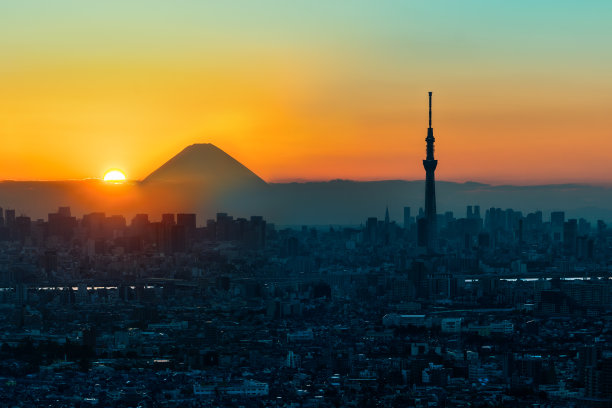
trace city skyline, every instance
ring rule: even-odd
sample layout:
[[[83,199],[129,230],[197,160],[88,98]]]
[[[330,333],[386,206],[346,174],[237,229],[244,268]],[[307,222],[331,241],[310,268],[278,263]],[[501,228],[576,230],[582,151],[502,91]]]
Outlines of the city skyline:
[[[181,408],[494,407],[612,408],[612,160],[611,71],[612,2],[527,2],[362,0],[329,2],[263,0],[223,2],[142,0],[101,2],[24,0],[0,5],[0,406]]]
[[[92,7],[66,0],[49,4],[33,2],[0,5],[2,64],[0,75],[3,148],[0,152],[0,180],[51,180],[99,178],[110,168],[122,169],[131,180],[140,180],[185,146],[206,141],[222,148],[267,181],[421,179],[421,129],[427,118],[422,109],[422,94],[431,89],[437,94],[437,132],[446,140],[437,157],[445,163],[438,171],[439,180],[529,185],[572,182],[610,184],[609,133],[612,123],[607,113],[612,85],[608,75],[612,60],[604,40],[609,37],[610,5],[602,2],[583,4],[517,2],[495,7],[484,2],[355,4],[315,5],[300,2],[290,6],[280,3],[213,5],[183,2],[179,8],[158,2],[122,4],[112,1]]]

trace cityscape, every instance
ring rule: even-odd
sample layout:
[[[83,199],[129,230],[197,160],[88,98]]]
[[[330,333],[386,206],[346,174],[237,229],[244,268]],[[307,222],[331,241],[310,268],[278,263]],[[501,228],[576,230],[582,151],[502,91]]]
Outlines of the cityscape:
[[[393,407],[504,406],[606,407],[612,405],[612,268],[612,232],[603,220],[567,219],[562,210],[547,214],[467,205],[464,214],[436,212],[434,141],[432,122],[432,95],[429,91],[429,124],[426,141],[424,208],[403,207],[403,223],[391,221],[388,207],[362,221],[361,227],[279,227],[257,214],[244,219],[224,212],[203,222],[195,213],[164,213],[159,220],[141,212],[128,221],[123,215],[95,212],[76,217],[66,205],[42,219],[32,219],[11,208],[0,211],[0,328],[2,388],[0,399],[3,406],[274,407]]]
[[[612,99],[612,1],[341,1],[25,0],[0,2],[0,408],[612,408]]]

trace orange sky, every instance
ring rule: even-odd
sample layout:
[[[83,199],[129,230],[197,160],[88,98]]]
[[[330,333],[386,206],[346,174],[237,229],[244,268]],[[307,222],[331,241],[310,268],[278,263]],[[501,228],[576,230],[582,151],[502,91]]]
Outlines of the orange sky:
[[[0,5],[0,179],[73,179],[101,177],[108,168],[121,168],[130,179],[141,179],[189,144],[208,141],[223,149],[267,181],[349,179],[422,179],[427,121],[427,91],[433,91],[438,180],[526,184],[568,182],[610,183],[612,176],[612,78],[612,57],[605,40],[612,30],[605,23],[611,8],[534,7],[522,2],[508,10],[487,8],[485,2],[447,3],[444,8],[423,4],[355,2],[351,8],[335,5],[312,6],[302,1],[291,7],[272,1],[255,9],[246,2],[237,6],[213,6],[184,1],[172,9],[163,2],[136,2],[140,7],[109,1],[90,10],[78,2],[61,0],[52,7],[32,0],[21,5]]]

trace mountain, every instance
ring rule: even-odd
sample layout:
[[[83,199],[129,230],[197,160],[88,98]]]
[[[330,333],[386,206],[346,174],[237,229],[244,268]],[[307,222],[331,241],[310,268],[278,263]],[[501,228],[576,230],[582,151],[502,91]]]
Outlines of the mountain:
[[[237,210],[236,205],[242,208],[248,207],[248,203],[257,201],[267,189],[268,185],[253,172],[219,148],[211,144],[195,144],[187,147],[145,178],[138,186],[142,195],[148,199],[148,204],[144,208],[154,207],[152,213],[162,212],[195,212],[202,214],[213,215],[217,212]]]
[[[198,214],[198,224],[202,225],[217,212],[227,212],[235,216],[262,215],[271,222],[282,225],[359,225],[371,216],[384,217],[385,207],[389,207],[391,219],[401,222],[404,206],[410,206],[414,216],[424,204],[424,181],[391,180],[362,182],[346,180],[334,180],[326,182],[267,183],[243,165],[212,144],[195,144],[186,148],[140,182],[114,184],[96,180],[37,182],[0,181],[0,207],[14,209],[33,218],[44,218],[60,206],[70,206],[77,216],[96,211],[125,215],[128,221],[137,213],[149,213],[152,219],[158,219],[162,212],[192,212]],[[538,210],[544,211],[545,220],[551,210],[565,210],[567,218],[583,217],[593,221],[597,219],[612,220],[612,188],[581,184],[525,186],[495,186],[471,182],[461,183],[439,181],[435,183],[439,214],[452,210],[456,218],[465,216],[465,205],[480,205],[482,215],[489,207],[512,208],[526,213]]]
[[[188,146],[144,179],[141,184],[159,183],[163,182],[168,183],[198,183],[219,188],[228,187],[261,187],[266,185],[265,181],[222,150],[210,143],[204,144],[195,144]]]

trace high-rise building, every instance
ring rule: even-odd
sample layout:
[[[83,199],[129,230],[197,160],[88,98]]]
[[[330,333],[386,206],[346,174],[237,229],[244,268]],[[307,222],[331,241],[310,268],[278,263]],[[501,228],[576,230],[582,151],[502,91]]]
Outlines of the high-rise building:
[[[16,218],[14,209],[8,210],[10,209],[6,209],[5,212],[5,226],[11,230],[14,228],[15,222],[15,218]]]
[[[408,230],[410,227],[411,208],[409,207],[404,207],[404,218],[403,222],[404,226],[404,229]]]
[[[433,134],[432,121],[432,92],[429,92],[429,124],[426,141],[426,159],[422,161],[426,172],[425,201],[425,234],[428,252],[432,253],[436,251],[437,245],[437,220],[435,186],[435,172],[437,165],[437,160],[434,159],[434,145],[435,139]]]
[[[563,236],[564,228],[565,217],[565,213],[561,211],[557,211],[555,212],[551,212],[551,220],[550,222],[551,226],[552,240],[555,242],[563,242],[564,240]]]
[[[387,245],[390,243],[390,220],[388,206],[387,206],[385,211],[384,232],[384,244]]]
[[[170,248],[173,253],[180,252],[185,252],[187,248],[187,234],[186,230],[187,228],[185,225],[177,224],[171,226],[170,233]]]
[[[567,253],[568,254],[572,255],[576,253],[578,234],[578,224],[576,219],[569,219],[563,226],[563,240],[564,248]]]
[[[167,226],[171,226],[176,224],[175,219],[175,215],[172,213],[165,213],[167,214],[162,214],[162,224],[166,225]]]
[[[131,228],[131,236],[137,236],[143,238],[145,237],[150,223],[149,221],[148,214],[136,214],[132,220],[130,228]]]
[[[184,226],[188,245],[192,241],[195,239],[196,233],[196,214],[190,213],[178,213],[176,221],[177,225]]]
[[[58,212],[58,214],[62,216],[63,217],[71,217],[71,211],[69,206],[62,206],[64,207],[59,207]]]
[[[47,232],[48,236],[58,237],[67,241],[74,235],[74,231],[77,226],[77,218],[71,216],[70,207],[59,207],[58,212],[56,213],[49,213],[48,215]]]
[[[263,249],[265,246],[266,222],[262,216],[251,216],[244,235],[244,240],[247,246],[252,249]]]
[[[366,226],[364,232],[364,242],[366,242],[370,244],[376,244],[377,240],[377,227],[378,221],[376,217],[369,217],[366,222]]]
[[[23,242],[26,238],[30,236],[31,225],[31,221],[30,217],[24,216],[23,215],[15,218],[15,238]]]
[[[219,241],[223,241],[230,240],[231,234],[231,225],[233,221],[233,217],[228,215],[227,213],[217,213],[216,218],[216,239]]]
[[[99,212],[94,213],[85,214],[82,219],[81,223],[86,231],[88,236],[95,239],[101,238],[104,236],[104,232],[103,228],[104,226],[104,222],[106,218],[105,213]]]

